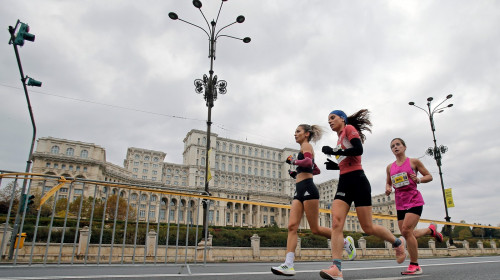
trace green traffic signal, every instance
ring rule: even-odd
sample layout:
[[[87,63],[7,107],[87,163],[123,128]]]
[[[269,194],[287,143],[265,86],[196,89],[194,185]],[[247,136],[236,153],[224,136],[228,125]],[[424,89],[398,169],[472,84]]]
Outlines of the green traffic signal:
[[[28,77],[28,81],[27,84],[28,86],[32,86],[41,87],[42,83],[43,82],[38,81]]]
[[[29,26],[26,24],[21,22],[21,25],[14,41],[15,46],[16,45],[23,46],[24,44],[24,40],[27,40],[33,42],[35,39],[35,35],[29,33]]]

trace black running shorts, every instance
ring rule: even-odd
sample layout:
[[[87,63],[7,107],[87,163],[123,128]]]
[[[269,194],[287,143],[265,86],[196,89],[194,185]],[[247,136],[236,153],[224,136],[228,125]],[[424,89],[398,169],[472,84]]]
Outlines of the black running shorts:
[[[372,206],[371,190],[371,186],[363,170],[357,170],[344,174],[340,175],[339,179],[338,188],[334,200],[339,199],[345,202],[350,206],[354,202],[355,207],[368,206]]]
[[[303,201],[307,200],[319,199],[319,193],[317,188],[314,183],[312,178],[309,178],[296,183],[296,187],[295,194],[293,198],[298,200],[301,202],[305,202]]]
[[[415,214],[419,216],[421,216],[421,215],[423,211],[423,206],[418,206],[405,210],[397,210],[397,213],[398,221],[403,220],[404,220],[406,213],[411,213]]]

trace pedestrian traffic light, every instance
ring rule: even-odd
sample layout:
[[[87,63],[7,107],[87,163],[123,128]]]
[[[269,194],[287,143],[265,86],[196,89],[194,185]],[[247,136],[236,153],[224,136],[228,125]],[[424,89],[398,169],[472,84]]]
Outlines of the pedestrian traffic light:
[[[15,46],[16,45],[23,46],[24,44],[24,40],[27,40],[33,42],[35,39],[35,35],[29,33],[29,26],[26,24],[21,22],[20,24],[19,30],[14,41]]]
[[[42,83],[42,82],[35,80],[29,77],[27,77],[28,79],[27,85],[30,86],[41,87]]]

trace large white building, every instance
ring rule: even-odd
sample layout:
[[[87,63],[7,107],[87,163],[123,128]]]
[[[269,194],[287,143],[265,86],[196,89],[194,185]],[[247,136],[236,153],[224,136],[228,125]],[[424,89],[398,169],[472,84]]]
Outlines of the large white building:
[[[289,154],[297,154],[299,150],[288,148],[277,148],[224,138],[212,133],[210,141],[212,149],[209,160],[212,178],[209,182],[209,190],[212,196],[228,199],[214,202],[209,209],[209,223],[218,226],[238,226],[259,227],[275,224],[281,227],[287,227],[289,209],[244,203],[246,201],[286,205],[290,205],[294,192],[295,182],[288,174],[289,165],[283,161]],[[199,193],[203,193],[205,188],[206,132],[198,130],[190,130],[184,139],[183,164],[166,162],[167,154],[163,152],[131,147],[127,151],[123,167],[107,162],[105,149],[95,144],[49,137],[39,138],[35,152],[32,172],[58,176],[137,185]],[[144,220],[149,217],[161,222],[169,218],[186,222],[194,218],[200,224],[202,219],[196,219],[200,212],[197,201],[189,197],[159,196],[153,193],[136,192],[126,192],[117,188],[110,188],[111,193],[126,197],[130,196],[132,206],[137,207],[139,218]],[[321,196],[320,207],[328,209],[335,194],[338,181],[334,179],[321,183],[316,182]],[[95,192],[89,185],[74,186],[74,191],[67,197],[68,188],[61,188],[58,198],[65,197],[71,200],[80,195],[93,196]],[[385,195],[374,197],[374,212],[388,213],[393,210],[393,199],[388,201]],[[349,217],[344,230],[362,231],[355,217]],[[320,225],[331,227],[330,214],[320,213]],[[108,189],[106,187],[95,194],[101,198],[106,196]],[[300,227],[307,228],[306,219]],[[167,208],[167,205],[175,205],[180,207]],[[396,230],[388,224],[383,224],[392,230]],[[52,186],[45,186],[46,190]]]

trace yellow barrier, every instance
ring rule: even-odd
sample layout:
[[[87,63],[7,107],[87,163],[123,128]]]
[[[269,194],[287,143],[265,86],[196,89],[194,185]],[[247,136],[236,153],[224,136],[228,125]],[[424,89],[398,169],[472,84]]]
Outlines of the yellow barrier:
[[[59,178],[46,178],[48,175],[33,173],[6,173],[0,174],[0,178],[16,178],[21,179],[57,181],[58,185],[55,186],[44,196],[45,200],[52,195],[66,183],[77,182],[82,182],[98,185],[112,187],[116,187],[138,191],[145,191],[160,194],[174,195],[213,200],[254,205],[278,208],[290,209],[291,205],[276,204],[272,203],[260,202],[245,200],[238,200],[190,193],[178,191],[162,190],[152,189],[147,187],[133,186],[110,182],[78,180],[78,178],[74,179],[67,179],[62,176]],[[492,226],[450,222],[427,219],[420,219],[420,223],[433,223],[445,225],[462,226],[480,228],[500,229],[498,226]],[[375,213],[371,216],[375,219],[397,220],[397,216]],[[330,209],[322,208],[318,210],[323,213],[331,213]],[[349,211],[348,216],[357,216],[356,212]],[[24,178],[17,176],[25,176]],[[37,178],[39,177],[46,177],[44,178]]]
[[[18,248],[19,245],[19,249],[22,249],[23,248],[25,239],[27,235],[26,233],[21,233],[21,237],[19,241],[19,234],[16,235],[15,246],[14,248]]]

